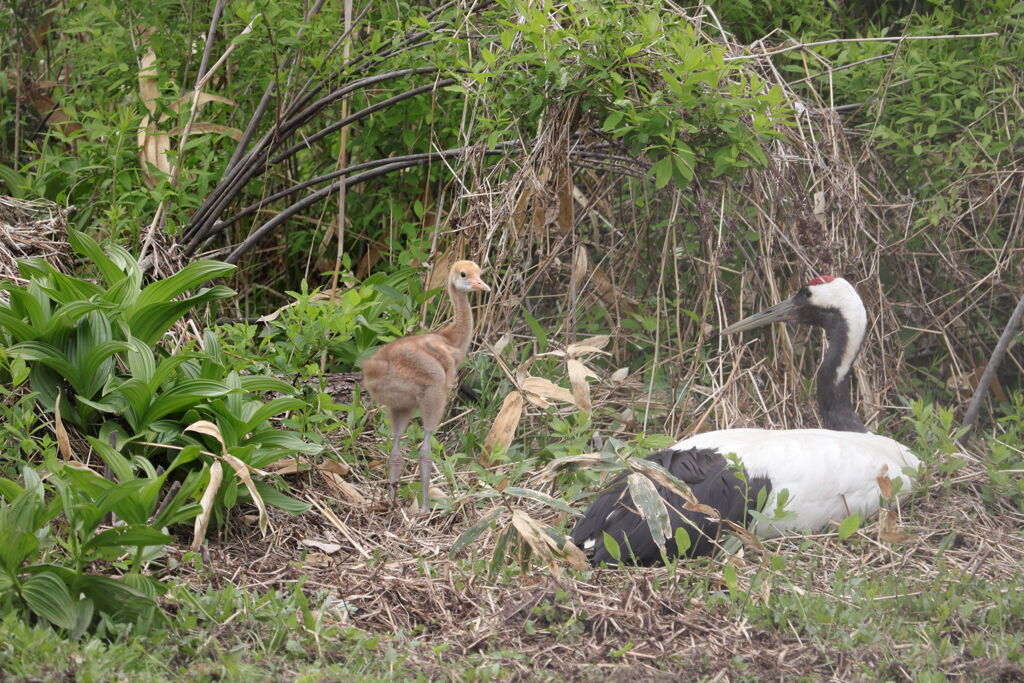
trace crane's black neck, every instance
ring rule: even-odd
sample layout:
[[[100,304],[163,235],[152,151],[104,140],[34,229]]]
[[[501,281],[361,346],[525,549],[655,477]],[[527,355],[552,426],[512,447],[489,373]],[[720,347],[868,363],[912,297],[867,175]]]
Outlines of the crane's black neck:
[[[824,325],[827,347],[816,376],[817,398],[818,406],[824,428],[839,431],[868,432],[863,421],[853,408],[850,395],[850,377],[853,361],[859,352],[862,339],[851,340],[849,326],[841,316],[837,316]],[[850,348],[854,344],[858,348]]]

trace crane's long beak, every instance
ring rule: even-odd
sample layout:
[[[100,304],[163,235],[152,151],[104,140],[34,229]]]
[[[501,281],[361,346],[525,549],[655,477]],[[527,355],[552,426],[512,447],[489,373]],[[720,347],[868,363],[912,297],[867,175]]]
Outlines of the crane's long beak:
[[[478,277],[470,277],[468,281],[472,289],[486,292],[490,292],[490,287],[485,283]]]
[[[720,334],[725,335],[748,330],[778,322],[786,322],[796,320],[797,306],[792,298],[749,316],[723,329]]]

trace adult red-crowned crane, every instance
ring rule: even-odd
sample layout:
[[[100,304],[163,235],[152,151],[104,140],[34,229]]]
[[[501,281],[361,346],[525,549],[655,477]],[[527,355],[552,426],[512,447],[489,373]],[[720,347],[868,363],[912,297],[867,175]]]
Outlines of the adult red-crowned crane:
[[[858,512],[863,519],[878,512],[881,493],[877,479],[881,474],[902,482],[901,492],[908,492],[912,482],[903,469],[916,470],[920,461],[908,448],[888,437],[869,433],[850,402],[850,371],[863,343],[868,321],[862,301],[851,284],[842,278],[821,277],[811,280],[791,298],[721,330],[726,335],[777,322],[790,322],[824,328],[827,346],[816,377],[818,405],[825,429],[730,429],[697,434],[648,457],[689,486],[698,502],[718,510],[722,522],[686,508],[681,496],[661,484],[654,483],[668,510],[672,533],[665,546],[666,556],[679,556],[674,537],[676,528],[685,528],[692,542],[687,557],[711,553],[726,520],[744,526],[750,521],[748,510],[756,509],[760,496],[765,514],[750,528],[757,536],[768,538],[821,527]],[[661,551],[631,497],[622,476],[592,504],[570,533],[573,542],[591,556],[594,565],[616,563],[603,542],[605,532],[618,543],[623,560],[645,565],[661,562]],[[778,494],[788,490],[788,514],[771,519]]]

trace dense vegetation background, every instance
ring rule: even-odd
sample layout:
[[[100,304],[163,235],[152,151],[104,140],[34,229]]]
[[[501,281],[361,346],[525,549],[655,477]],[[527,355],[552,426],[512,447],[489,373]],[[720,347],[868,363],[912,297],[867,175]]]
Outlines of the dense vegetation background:
[[[0,214],[5,303],[0,309],[1,435],[0,580],[4,671],[16,677],[221,676],[511,677],[542,669],[555,676],[651,675],[912,678],[1021,676],[1024,493],[1022,355],[1011,345],[971,440],[957,446],[962,413],[1021,294],[1024,242],[1022,87],[1024,3],[1005,1],[710,2],[688,8],[654,2],[304,3],[28,2],[0,7]],[[898,527],[849,519],[834,533],[750,547],[735,541],[718,558],[642,571],[581,570],[557,543],[610,468],[695,431],[732,426],[816,426],[810,381],[820,340],[780,328],[753,344],[716,337],[715,330],[822,273],[846,276],[864,296],[873,324],[854,382],[858,409],[872,428],[914,445],[927,467]],[[441,482],[430,520],[376,509],[387,429],[350,374],[376,345],[448,317],[442,278],[458,257],[483,263],[493,293],[477,302],[478,340],[461,380],[479,396],[454,400],[434,451]]]

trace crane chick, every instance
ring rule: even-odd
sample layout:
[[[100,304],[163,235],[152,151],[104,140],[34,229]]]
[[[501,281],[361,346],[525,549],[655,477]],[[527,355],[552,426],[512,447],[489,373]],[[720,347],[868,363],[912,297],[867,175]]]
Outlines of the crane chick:
[[[426,513],[431,470],[430,448],[431,438],[443,416],[449,393],[455,382],[457,368],[466,356],[472,338],[474,321],[467,294],[474,290],[487,292],[491,289],[480,279],[481,267],[471,261],[457,261],[451,268],[446,287],[454,310],[454,320],[436,333],[426,333],[400,338],[385,345],[363,363],[364,384],[375,402],[384,406],[388,414],[393,436],[393,445],[389,459],[389,483],[391,487],[391,501],[394,501],[403,464],[400,442],[416,410],[420,410],[425,436],[419,450],[419,459],[422,485],[421,511]]]

